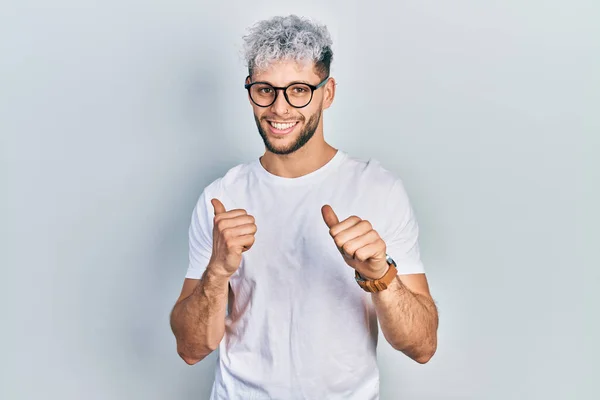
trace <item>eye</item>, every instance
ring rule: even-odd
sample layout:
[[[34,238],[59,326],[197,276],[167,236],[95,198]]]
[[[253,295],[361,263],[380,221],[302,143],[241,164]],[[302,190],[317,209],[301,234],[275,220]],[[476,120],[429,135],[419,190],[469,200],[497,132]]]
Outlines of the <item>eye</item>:
[[[302,94],[307,92],[307,89],[303,87],[299,87],[297,86],[293,88],[294,93],[298,94]]]
[[[272,93],[272,88],[266,87],[261,87],[263,88],[259,88],[259,93],[264,94],[268,94]]]

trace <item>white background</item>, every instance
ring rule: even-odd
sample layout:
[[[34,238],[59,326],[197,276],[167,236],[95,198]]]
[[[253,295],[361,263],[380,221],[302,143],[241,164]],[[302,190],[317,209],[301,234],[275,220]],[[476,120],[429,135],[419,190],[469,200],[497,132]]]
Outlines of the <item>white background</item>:
[[[245,28],[260,19],[293,13],[313,17],[328,25],[334,41],[333,75],[339,83],[335,103],[325,114],[325,140],[356,157],[377,159],[404,180],[421,226],[421,247],[433,294],[440,309],[439,350],[430,363],[420,366],[394,350],[380,337],[381,399],[599,399],[599,274],[598,239],[600,100],[600,4],[596,1],[294,1],[68,1],[40,2],[11,0],[0,5],[1,260],[0,399],[207,399],[213,379],[214,355],[192,368],[178,358],[167,318],[181,287],[187,265],[187,230],[192,209],[203,187],[237,164],[261,156],[263,149],[242,84],[247,73],[239,53]]]

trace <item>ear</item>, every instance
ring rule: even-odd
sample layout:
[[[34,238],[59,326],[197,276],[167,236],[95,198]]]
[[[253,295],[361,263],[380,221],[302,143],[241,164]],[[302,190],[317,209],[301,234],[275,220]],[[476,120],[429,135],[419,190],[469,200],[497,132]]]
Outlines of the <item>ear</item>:
[[[248,84],[252,82],[250,74],[245,80],[245,84]],[[248,98],[248,100],[253,106],[253,103],[250,97],[250,94],[248,90],[246,90]]]
[[[333,101],[335,96],[335,92],[337,83],[333,77],[330,77],[328,81],[324,86],[323,88],[324,90],[323,109],[326,109],[330,107]]]

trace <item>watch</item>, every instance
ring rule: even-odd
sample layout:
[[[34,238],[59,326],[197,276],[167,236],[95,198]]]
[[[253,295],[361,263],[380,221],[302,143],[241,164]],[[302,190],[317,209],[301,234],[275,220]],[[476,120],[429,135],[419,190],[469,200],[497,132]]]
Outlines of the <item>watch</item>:
[[[390,256],[386,254],[386,262],[388,263],[389,267],[387,271],[384,276],[378,279],[374,280],[367,280],[362,277],[356,270],[355,272],[355,279],[359,286],[368,292],[375,293],[387,289],[389,285],[397,274],[396,263]]]

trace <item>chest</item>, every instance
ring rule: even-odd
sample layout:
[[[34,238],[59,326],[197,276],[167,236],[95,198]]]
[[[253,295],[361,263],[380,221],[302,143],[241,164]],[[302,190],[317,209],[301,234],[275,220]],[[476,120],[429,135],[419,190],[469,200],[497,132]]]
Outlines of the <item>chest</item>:
[[[232,285],[249,290],[264,287],[272,291],[282,291],[281,296],[290,295],[284,292],[297,285],[303,288],[303,293],[322,290],[333,286],[343,290],[356,285],[353,271],[344,261],[336,246],[322,215],[321,208],[326,204],[330,205],[338,217],[340,222],[352,215],[356,215],[363,219],[369,219],[373,225],[380,225],[382,220],[377,211],[382,208],[350,186],[334,187],[322,186],[317,188],[297,190],[270,190],[266,188],[253,194],[235,199],[235,207],[244,209],[255,218],[257,230],[253,247],[244,253],[240,267],[232,279]]]

